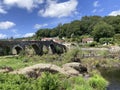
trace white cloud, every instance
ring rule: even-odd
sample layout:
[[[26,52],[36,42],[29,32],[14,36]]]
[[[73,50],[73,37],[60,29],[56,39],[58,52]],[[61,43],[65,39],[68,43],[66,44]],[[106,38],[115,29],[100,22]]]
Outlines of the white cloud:
[[[93,4],[94,7],[99,7],[100,6],[99,1],[95,1]]]
[[[48,0],[48,4],[45,9],[41,9],[38,13],[38,14],[43,16],[44,17],[60,17],[69,16],[75,12],[76,12],[77,4],[78,6],[78,1],[76,0],[70,0],[65,2],[59,3],[55,0],[56,1],[50,0]]]
[[[18,29],[17,31],[17,29],[12,29],[11,32],[15,34],[17,34]]]
[[[14,27],[16,24],[12,22],[8,21],[4,21],[6,22],[0,22],[0,29],[8,29]]]
[[[0,32],[0,39],[6,38],[8,36],[5,34],[1,34]]]
[[[117,11],[111,11],[113,12],[109,13],[109,16],[115,16],[120,15],[120,10],[115,10]]]
[[[22,35],[18,33],[18,29],[13,29],[9,30],[13,33],[11,33],[15,39],[16,38],[23,36]]]
[[[99,10],[99,12],[103,12],[104,10],[104,8],[103,8]]]
[[[6,11],[5,11],[0,5],[0,14],[6,14],[8,12]]]
[[[104,11],[104,8],[100,8],[102,9],[93,9],[92,13],[99,13]]]
[[[7,12],[3,7],[1,0],[0,2],[0,14],[6,14]]]
[[[33,10],[33,8],[38,6],[38,4],[40,4],[44,2],[44,0],[3,0],[3,3],[10,6],[18,6],[20,8],[25,8],[30,11],[32,8]]]
[[[34,27],[34,29],[38,29],[48,26],[48,24],[35,24]]]
[[[98,12],[97,11],[97,9],[95,9],[91,12],[94,13]]]
[[[24,37],[30,37],[34,35],[36,33],[26,33],[26,34],[22,36]]]
[[[33,0],[34,2],[40,4],[44,3],[44,0]]]

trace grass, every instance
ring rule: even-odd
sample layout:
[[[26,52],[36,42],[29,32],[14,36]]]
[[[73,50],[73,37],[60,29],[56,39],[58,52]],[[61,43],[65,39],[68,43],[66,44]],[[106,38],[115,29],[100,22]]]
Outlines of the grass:
[[[28,78],[23,75],[19,75],[7,74],[0,74],[1,78],[0,76],[0,90],[104,90],[100,88],[102,87],[106,87],[104,86],[107,84],[105,83],[104,83],[101,76],[97,77],[98,78],[92,77],[91,76],[90,80],[86,80],[83,78],[79,76],[75,77],[67,78],[66,76],[59,74],[51,74],[47,72],[45,73],[43,73],[42,76],[36,79],[34,78]],[[96,86],[97,84],[97,88],[94,88],[93,84],[95,83]],[[105,84],[105,85],[103,86],[100,85],[104,84]],[[98,84],[96,83],[101,82]],[[94,80],[92,79],[94,78]]]
[[[0,60],[0,67],[7,67],[5,66],[9,67],[12,67],[14,70],[17,69],[25,67],[36,64],[43,62],[45,62],[45,61],[41,59],[40,60],[38,56],[34,56],[34,57],[29,58],[31,57],[8,57],[4,58],[6,57],[1,57]]]
[[[55,64],[59,66],[60,66],[65,63],[67,62],[62,60],[63,57],[58,55],[47,55],[39,56],[35,55],[33,56],[26,56],[22,57],[18,56],[9,56],[11,57],[7,56],[7,57],[5,56],[1,56],[0,59],[0,68],[5,67],[12,67],[14,70],[17,69],[23,68],[29,66],[40,63],[48,63]]]
[[[99,75],[95,75],[88,80],[89,85],[95,89],[100,90],[106,90],[106,85],[107,87],[108,83],[104,78]]]
[[[5,58],[0,58],[0,67],[7,67],[5,66],[10,67],[12,67],[14,69],[21,68],[27,66],[27,63],[23,63],[23,60],[22,59],[18,59],[14,57],[8,58],[9,57]]]
[[[95,74],[95,75],[91,77],[88,79],[84,79],[84,78],[80,76],[69,78],[67,84],[67,88],[64,90],[106,90],[106,86],[108,85],[108,82],[101,76],[97,74]],[[71,83],[68,83],[69,82]]]

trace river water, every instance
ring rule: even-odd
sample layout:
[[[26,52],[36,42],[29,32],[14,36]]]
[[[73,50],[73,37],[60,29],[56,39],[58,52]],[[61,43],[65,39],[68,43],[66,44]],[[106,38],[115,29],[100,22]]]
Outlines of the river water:
[[[120,69],[111,69],[109,68],[108,70],[102,69],[101,74],[109,83],[109,85],[108,85],[106,90],[120,90]]]
[[[116,81],[112,81],[112,83],[111,81],[107,88],[107,90],[120,90],[120,82]]]

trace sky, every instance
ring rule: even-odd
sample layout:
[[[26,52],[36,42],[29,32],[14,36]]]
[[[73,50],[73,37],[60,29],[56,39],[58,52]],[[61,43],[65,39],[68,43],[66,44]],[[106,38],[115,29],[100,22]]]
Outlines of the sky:
[[[34,35],[37,30],[44,28],[53,28],[57,26],[60,23],[65,24],[63,23],[68,23],[74,20],[79,20],[84,16],[91,16],[95,15],[104,16],[115,16],[120,15],[120,0],[0,0],[0,39],[14,37],[12,38],[27,37]]]

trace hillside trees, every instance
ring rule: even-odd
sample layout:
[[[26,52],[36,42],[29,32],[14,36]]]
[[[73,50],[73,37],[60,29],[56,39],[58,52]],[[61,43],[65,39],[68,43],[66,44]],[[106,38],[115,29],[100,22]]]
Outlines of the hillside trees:
[[[60,38],[65,37],[66,37],[66,32],[69,26],[69,23],[65,23],[67,24],[63,24],[60,31],[58,35],[59,35]]]
[[[72,22],[68,25],[68,27],[66,31],[66,36],[68,37],[72,37],[80,35],[82,35],[82,33],[80,31],[80,21],[78,20],[76,20]]]
[[[116,16],[117,17],[113,16],[108,16],[104,17],[104,21],[109,24],[113,26],[115,31],[115,33],[118,33],[116,34],[120,33],[120,15]]]
[[[63,24],[59,23],[55,28],[49,29],[50,28],[46,29],[40,29],[37,31],[35,36],[38,38],[45,37],[58,37],[62,38],[63,37],[75,39],[75,40],[79,41],[81,41],[76,39],[78,39],[85,35],[85,36],[87,35],[91,37],[94,37],[96,41],[99,41],[100,38],[106,38],[113,37],[114,34],[119,34],[120,32],[120,16],[107,16],[103,17],[99,16],[85,16],[80,19],[82,20],[75,20],[69,23],[65,23]]]
[[[116,34],[115,33],[114,38],[115,43],[118,43],[120,46],[120,34]]]
[[[82,17],[80,25],[80,29],[82,30],[82,34],[89,34],[87,35],[91,34],[92,31],[94,26],[97,22],[101,21],[103,19],[99,16],[89,16],[91,17],[86,16],[84,17]]]
[[[115,33],[114,30],[114,28],[110,25],[102,21],[101,21],[95,25],[92,33],[95,40],[98,41],[99,41],[100,38],[106,38],[113,37]]]

